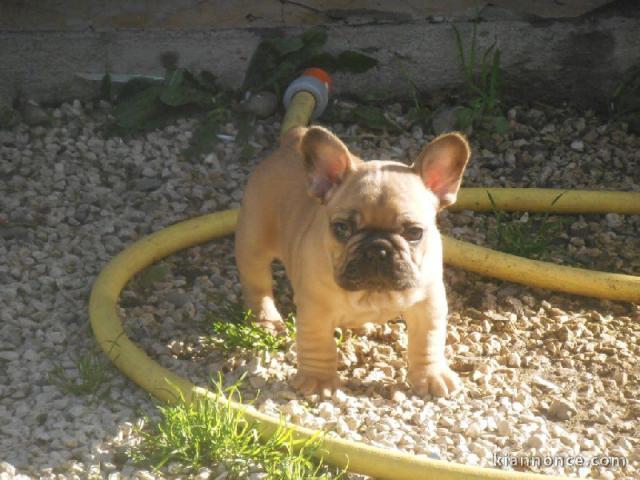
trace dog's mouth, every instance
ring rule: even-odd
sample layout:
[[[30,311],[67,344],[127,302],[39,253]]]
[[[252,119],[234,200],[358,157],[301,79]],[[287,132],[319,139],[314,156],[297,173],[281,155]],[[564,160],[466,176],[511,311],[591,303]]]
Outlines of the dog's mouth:
[[[359,291],[363,290],[376,291],[400,291],[415,287],[416,281],[414,271],[408,263],[400,258],[393,258],[385,262],[379,262],[373,261],[368,257],[361,257],[359,256],[349,261],[344,268],[336,278],[338,285],[342,288],[348,291]]]

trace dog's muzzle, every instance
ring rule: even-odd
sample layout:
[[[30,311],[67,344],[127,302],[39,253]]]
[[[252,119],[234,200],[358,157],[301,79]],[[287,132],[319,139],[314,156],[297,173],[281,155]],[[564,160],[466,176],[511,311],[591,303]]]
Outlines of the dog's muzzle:
[[[391,290],[396,291],[413,287],[415,282],[413,271],[406,261],[394,247],[392,241],[381,235],[370,235],[359,245],[352,258],[350,258],[337,278],[337,283],[343,288],[350,291],[366,290],[385,291]]]

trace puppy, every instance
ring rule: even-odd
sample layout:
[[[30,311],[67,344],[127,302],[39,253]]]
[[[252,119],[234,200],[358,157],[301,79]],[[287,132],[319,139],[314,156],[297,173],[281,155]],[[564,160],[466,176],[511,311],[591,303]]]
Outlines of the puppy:
[[[330,395],[338,386],[337,353],[333,332],[336,327],[356,328],[367,322],[379,323],[401,316],[406,322],[408,333],[408,379],[416,393],[446,396],[459,386],[458,376],[448,366],[444,355],[447,319],[447,304],[443,278],[442,242],[436,223],[437,211],[455,202],[464,170],[470,156],[469,144],[461,134],[452,133],[439,136],[424,148],[412,166],[392,161],[377,160],[365,162],[352,154],[341,140],[323,127],[295,128],[284,135],[279,149],[259,164],[248,180],[236,230],[235,254],[245,301],[261,323],[281,328],[282,318],[274,303],[271,266],[273,258],[282,261],[292,285],[297,312],[297,372],[291,384],[304,394]]]

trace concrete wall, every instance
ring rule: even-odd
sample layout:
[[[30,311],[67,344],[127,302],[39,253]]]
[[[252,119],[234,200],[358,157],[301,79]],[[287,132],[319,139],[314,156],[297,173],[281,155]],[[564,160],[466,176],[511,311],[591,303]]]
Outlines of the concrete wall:
[[[91,94],[96,84],[78,78],[78,74],[163,74],[160,56],[167,52],[177,53],[181,67],[212,70],[225,84],[233,86],[240,83],[252,52],[263,36],[286,32],[297,32],[310,24],[326,24],[329,30],[328,50],[356,49],[365,51],[380,61],[380,66],[362,75],[336,77],[336,91],[359,94],[366,91],[408,93],[407,78],[399,73],[403,71],[422,89],[431,91],[461,83],[462,74],[449,21],[454,21],[464,36],[471,32],[470,18],[484,19],[478,26],[480,45],[486,47],[497,38],[502,54],[504,74],[511,89],[527,97],[546,101],[569,100],[588,103],[595,98],[605,98],[615,87],[623,71],[640,61],[640,3],[633,0],[612,2],[604,0],[564,1],[494,1],[490,3],[470,0],[385,2],[381,1],[290,1],[158,0],[154,2],[79,0],[23,1],[3,0],[0,5],[0,94],[8,98],[18,94],[44,101],[55,101]]]

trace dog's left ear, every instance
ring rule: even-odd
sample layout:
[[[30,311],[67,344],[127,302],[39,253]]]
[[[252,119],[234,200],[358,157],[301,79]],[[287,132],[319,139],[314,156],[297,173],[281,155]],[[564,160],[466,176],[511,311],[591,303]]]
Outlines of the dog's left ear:
[[[419,155],[413,166],[414,170],[422,179],[426,187],[434,193],[440,202],[440,209],[455,203],[464,170],[471,154],[469,144],[462,134],[456,132],[442,135],[437,137],[426,146]]]

